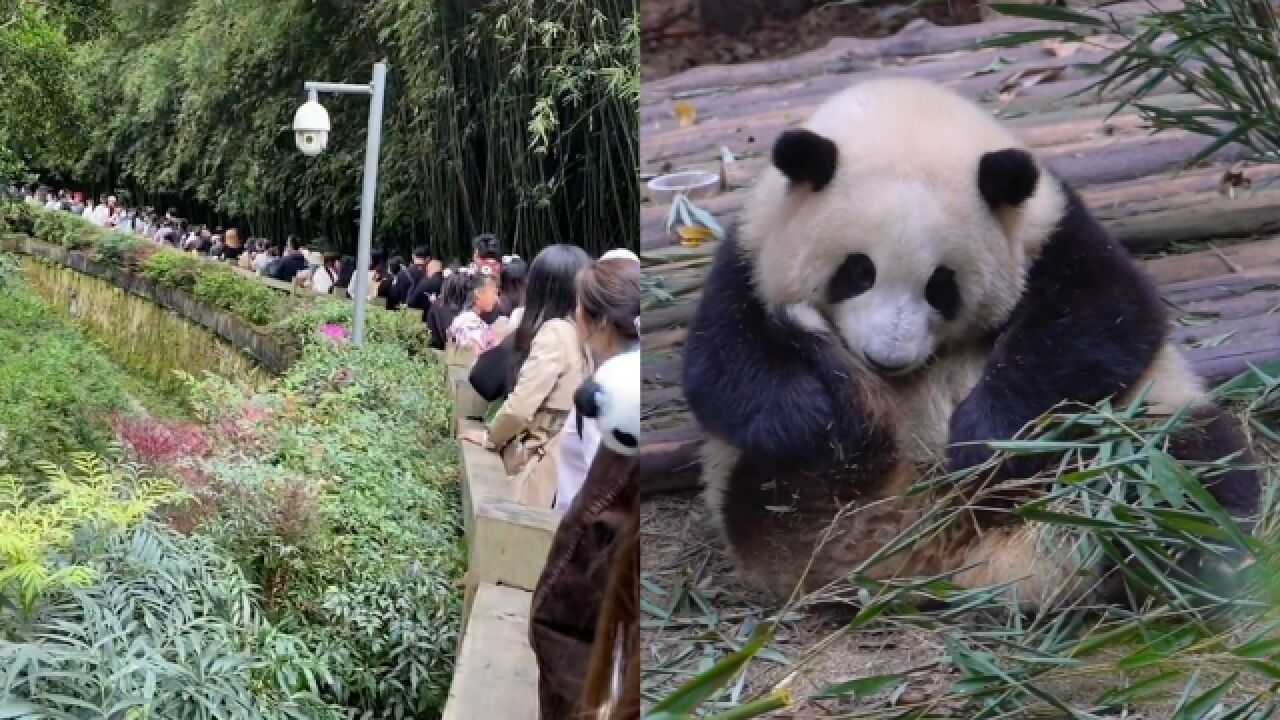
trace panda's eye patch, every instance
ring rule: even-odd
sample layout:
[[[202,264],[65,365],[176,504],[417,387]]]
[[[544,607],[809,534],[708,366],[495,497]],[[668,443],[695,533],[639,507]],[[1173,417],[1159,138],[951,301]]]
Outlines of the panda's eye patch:
[[[876,276],[876,269],[871,259],[865,254],[858,253],[848,255],[833,275],[828,284],[827,293],[829,302],[833,304],[841,302],[861,294],[870,289],[874,284]]]
[[[953,270],[945,266],[939,266],[932,275],[926,285],[925,292],[925,297],[928,303],[936,309],[946,320],[953,320],[957,315],[960,303],[960,297]]]

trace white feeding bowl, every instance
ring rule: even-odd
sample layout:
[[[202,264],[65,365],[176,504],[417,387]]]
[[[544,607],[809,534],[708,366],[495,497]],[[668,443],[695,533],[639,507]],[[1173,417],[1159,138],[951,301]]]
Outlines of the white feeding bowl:
[[[682,193],[691,200],[707,197],[715,194],[719,187],[720,179],[718,174],[706,171],[685,171],[658,176],[652,179],[647,184],[653,202],[670,203],[675,196]]]

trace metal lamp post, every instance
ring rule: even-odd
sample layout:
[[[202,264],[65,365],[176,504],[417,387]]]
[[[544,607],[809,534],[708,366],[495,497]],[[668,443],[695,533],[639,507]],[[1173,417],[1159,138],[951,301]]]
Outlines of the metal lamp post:
[[[352,343],[358,347],[363,342],[368,291],[371,250],[387,66],[383,61],[374,65],[370,84],[350,84],[307,81],[303,87],[308,93],[308,102],[299,109],[294,122],[294,129],[299,149],[307,155],[318,155],[326,147],[329,124],[327,112],[318,103],[318,93],[368,95],[370,100],[366,155],[364,168],[358,241],[357,269],[355,280],[356,292],[352,333]]]

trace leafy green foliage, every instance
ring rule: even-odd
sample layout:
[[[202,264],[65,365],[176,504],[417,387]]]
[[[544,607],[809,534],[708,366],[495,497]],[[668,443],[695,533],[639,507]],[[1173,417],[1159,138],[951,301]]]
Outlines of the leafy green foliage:
[[[576,242],[595,252],[621,244],[638,246],[636,175],[639,35],[635,0],[547,2],[508,0],[477,4],[463,0],[342,2],[338,0],[130,0],[112,4],[100,36],[71,46],[78,83],[66,99],[77,111],[48,114],[64,120],[77,144],[34,165],[102,187],[117,188],[147,204],[202,203],[219,213],[248,221],[245,233],[282,239],[287,232],[327,236],[336,249],[354,249],[367,116],[367,102],[353,97],[323,97],[335,127],[327,153],[310,159],[297,153],[288,126],[306,80],[367,82],[374,61],[386,60],[390,68],[378,191],[378,228],[383,244],[404,251],[415,240],[429,240],[442,256],[469,256],[468,239],[479,232],[494,232],[513,250],[530,257],[550,242]]]
[[[135,406],[135,397],[151,403],[151,394],[28,291],[18,276],[0,286],[0,407],[0,473],[29,474],[36,462],[82,449],[105,453],[113,437],[103,417],[106,412],[125,410]]]
[[[6,716],[29,718],[128,717],[275,719],[292,718],[338,718],[337,712],[319,700],[314,690],[328,676],[325,668],[299,640],[272,627],[259,613],[249,585],[234,565],[205,539],[180,536],[162,526],[145,521],[129,532],[107,529],[79,537],[67,557],[67,567],[82,567],[91,571],[92,583],[50,594],[31,621],[1,624],[6,642],[0,643],[0,666],[7,669],[0,682]]]
[[[276,386],[258,390],[214,377],[191,381],[190,399],[211,434],[198,453],[174,453],[174,442],[155,443],[156,432],[127,434],[132,450],[166,466],[197,497],[197,505],[174,508],[173,521],[211,538],[234,557],[260,593],[272,622],[303,640],[333,674],[320,686],[325,699],[373,717],[415,717],[440,711],[448,691],[461,602],[454,583],[462,568],[456,450],[448,432],[451,413],[442,366],[428,354],[415,358],[397,343],[399,320],[387,313],[361,349],[314,336],[297,364]],[[307,317],[336,318],[322,305]]]
[[[133,270],[153,246],[140,237],[124,232],[110,232],[102,236],[93,246],[91,256],[93,260],[100,263],[122,267]]]
[[[94,579],[90,567],[72,564],[59,566],[53,559],[67,550],[77,532],[128,529],[160,503],[174,498],[172,485],[166,482],[136,477],[125,478],[112,472],[92,454],[82,453],[73,457],[74,476],[68,475],[64,469],[48,463],[39,464],[46,478],[45,486],[36,494],[13,476],[0,476],[0,593],[16,596],[25,615],[29,617],[38,598],[53,589],[85,585]]]
[[[11,177],[30,167],[47,167],[81,156],[85,140],[81,124],[86,116],[85,96],[74,49],[68,37],[67,17],[85,17],[76,11],[76,4],[62,0],[38,3],[21,0],[0,0],[0,82],[6,90],[0,96],[0,177]],[[82,9],[99,1],[80,4]]]
[[[197,257],[186,253],[158,251],[147,258],[142,265],[142,274],[149,279],[164,285],[185,290],[191,290],[195,287],[198,277],[207,262]]]
[[[201,267],[196,275],[193,291],[194,296],[203,303],[226,310],[256,325],[264,325],[275,318],[281,306],[282,295],[277,291],[251,278],[245,277],[226,267],[210,266],[206,261],[200,261]],[[153,256],[168,255],[183,255],[174,251],[162,251]]]
[[[405,349],[412,355],[427,348],[429,334],[421,320],[420,313],[407,308],[401,311],[393,312],[371,309],[366,314],[365,334],[367,342],[392,344]],[[317,297],[309,306],[302,307],[278,320],[274,326],[283,336],[305,340],[315,340],[319,327],[329,324],[339,325],[350,328],[353,318],[353,308],[351,303],[327,297]]]
[[[24,234],[32,234],[34,221],[32,206],[24,202],[11,201],[0,197],[0,233],[6,233],[10,232]]]
[[[17,262],[11,256],[0,253],[0,293],[6,292],[10,284],[16,282],[19,278],[21,270]]]
[[[33,229],[34,236],[40,239],[72,250],[85,248],[91,245],[94,238],[101,230],[80,218],[67,213],[38,209],[33,211],[34,218]]]
[[[1065,9],[1012,4],[992,6],[1002,14],[1061,21],[1082,29],[1043,32],[1079,40],[1084,31],[1101,28],[1124,38],[1127,43],[1098,64],[1104,76],[1089,89],[1121,95],[1113,113],[1131,106],[1155,132],[1177,129],[1213,139],[1185,164],[1193,167],[1227,145],[1237,143],[1253,151],[1253,160],[1273,163],[1280,154],[1280,107],[1273,101],[1280,89],[1278,44],[1280,40],[1280,20],[1266,0],[1191,0],[1173,10],[1147,13],[1135,26]],[[1203,103],[1194,107],[1168,108],[1147,101],[1152,98],[1167,94],[1170,82]],[[1040,40],[1032,33],[1016,33],[1001,39],[1003,45],[1019,45]]]

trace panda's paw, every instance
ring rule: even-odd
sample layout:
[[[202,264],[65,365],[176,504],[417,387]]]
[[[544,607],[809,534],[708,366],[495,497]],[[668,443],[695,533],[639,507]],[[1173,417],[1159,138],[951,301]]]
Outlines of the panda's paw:
[[[954,472],[964,470],[985,464],[995,455],[995,451],[991,448],[987,441],[1004,437],[993,425],[990,415],[982,410],[980,404],[970,397],[956,408],[950,420],[947,452],[948,470]]]
[[[1009,419],[988,411],[977,401],[972,398],[962,403],[954,412],[950,421],[947,453],[948,471],[957,472],[985,465],[991,462],[997,454],[989,442],[1013,439],[1022,427]],[[1045,456],[1032,455],[1002,457],[997,466],[982,473],[984,477],[989,477],[999,482],[1015,478],[1032,478],[1045,467]]]
[[[797,326],[809,332],[820,334],[830,333],[830,326],[826,319],[816,307],[806,301],[788,305],[785,309],[785,314],[788,319]]]

